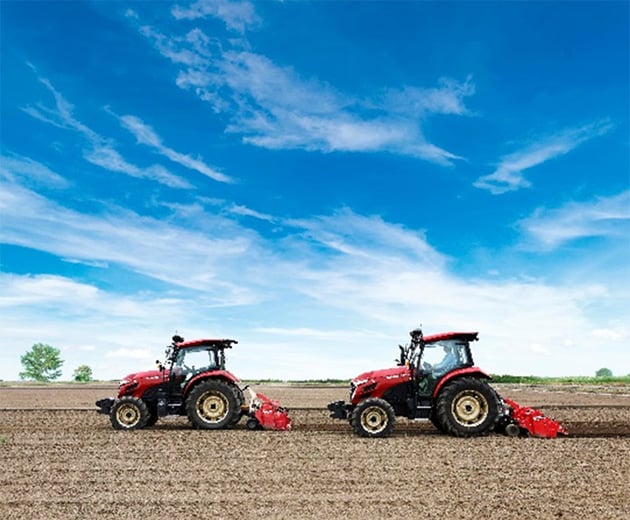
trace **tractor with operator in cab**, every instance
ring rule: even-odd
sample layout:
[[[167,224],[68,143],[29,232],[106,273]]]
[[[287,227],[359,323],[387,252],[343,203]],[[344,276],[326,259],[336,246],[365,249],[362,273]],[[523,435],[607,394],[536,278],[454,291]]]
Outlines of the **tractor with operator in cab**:
[[[245,426],[249,429],[262,429],[289,430],[291,425],[287,410],[274,401],[249,389],[249,399],[243,392],[249,387],[241,388],[239,379],[225,368],[225,351],[239,342],[231,339],[204,339],[185,341],[180,335],[174,335],[170,346],[166,350],[166,360],[154,370],[130,374],[121,380],[116,398],[106,398],[97,401],[98,413],[109,415],[112,426],[119,430],[134,430],[154,425],[162,417],[175,415],[186,416],[194,427],[202,429],[221,429],[237,425],[243,416],[249,417]]]
[[[352,380],[350,386],[350,402],[336,401],[328,405],[331,418],[348,420],[355,433],[364,437],[386,437],[393,431],[396,416],[429,421],[441,432],[459,437],[468,437],[484,435],[492,431],[504,433],[509,436],[522,436],[554,437],[568,434],[561,425],[538,410],[527,407],[522,407],[513,401],[503,399],[488,382],[492,377],[474,365],[470,344],[478,339],[478,332],[448,332],[425,337],[420,328],[410,331],[411,341],[406,347],[400,346],[400,357],[396,367],[363,373]]]

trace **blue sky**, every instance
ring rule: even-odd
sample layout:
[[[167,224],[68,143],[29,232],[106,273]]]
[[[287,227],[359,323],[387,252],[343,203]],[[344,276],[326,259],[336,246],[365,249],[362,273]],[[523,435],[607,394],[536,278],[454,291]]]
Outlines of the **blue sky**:
[[[92,366],[96,379],[112,379],[152,366],[175,331],[187,338],[228,337],[241,341],[230,354],[231,369],[239,376],[289,379],[350,377],[366,369],[389,366],[410,329],[422,324],[426,334],[461,329],[481,332],[474,350],[477,364],[495,374],[590,375],[603,366],[618,374],[630,374],[630,261],[629,4],[625,2],[199,2],[1,2],[0,323],[0,379],[18,379],[20,356],[38,341],[61,348],[66,380],[80,363]]]

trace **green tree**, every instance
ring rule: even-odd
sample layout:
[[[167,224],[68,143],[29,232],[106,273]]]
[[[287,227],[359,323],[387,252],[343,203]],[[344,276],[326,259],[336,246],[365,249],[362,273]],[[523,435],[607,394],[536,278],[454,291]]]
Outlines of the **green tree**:
[[[19,374],[20,379],[34,380],[40,382],[47,382],[58,378],[62,375],[61,367],[64,362],[60,357],[60,350],[49,345],[38,343],[32,346],[31,350],[21,357],[21,361],[24,371]]]
[[[74,370],[73,377],[74,381],[81,382],[88,382],[92,381],[92,370],[89,366],[85,365],[81,365]]]
[[[596,377],[612,377],[613,374],[611,370],[607,368],[600,368],[600,369],[596,371]]]

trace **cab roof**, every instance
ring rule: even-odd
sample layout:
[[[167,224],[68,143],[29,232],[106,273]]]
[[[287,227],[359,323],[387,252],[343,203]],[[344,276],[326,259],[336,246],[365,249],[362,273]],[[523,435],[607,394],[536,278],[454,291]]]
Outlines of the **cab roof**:
[[[195,347],[199,346],[203,346],[219,348],[231,348],[232,344],[236,344],[239,342],[237,340],[229,339],[199,339],[195,340],[178,342],[174,342],[174,346],[179,349]]]
[[[474,341],[478,340],[478,332],[447,332],[426,336],[424,338],[424,343],[432,343],[440,341],[449,340],[453,340]]]

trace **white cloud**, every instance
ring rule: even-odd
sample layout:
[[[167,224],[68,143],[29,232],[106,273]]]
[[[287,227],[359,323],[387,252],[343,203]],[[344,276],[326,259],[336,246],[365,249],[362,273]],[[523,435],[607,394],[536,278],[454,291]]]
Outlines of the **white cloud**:
[[[595,329],[590,332],[591,337],[597,340],[604,340],[617,341],[623,339],[627,340],[630,334],[626,328],[619,327],[615,328],[603,328]]]
[[[189,189],[193,187],[189,182],[171,173],[161,165],[153,165],[147,168],[141,168],[127,161],[113,148],[109,146],[101,146],[95,145],[92,149],[84,151],[84,159],[92,164],[96,165],[110,171],[124,173],[132,177],[154,180],[172,188]]]
[[[173,174],[161,165],[153,165],[146,168],[139,167],[124,159],[114,146],[113,140],[104,138],[74,117],[74,106],[70,103],[57,91],[49,80],[38,76],[39,81],[45,86],[55,99],[55,108],[50,108],[40,104],[23,109],[26,113],[48,124],[78,132],[88,141],[89,147],[83,150],[83,158],[90,163],[112,172],[122,173],[134,177],[152,180],[173,188],[190,188],[191,184],[185,180]],[[14,172],[20,166],[12,163]],[[29,64],[36,73],[36,68]]]
[[[604,135],[612,129],[612,124],[606,120],[588,124],[581,127],[565,129],[553,135],[544,137],[524,148],[502,158],[496,170],[491,174],[480,177],[474,184],[478,188],[487,190],[494,194],[501,194],[532,186],[531,182],[525,178],[524,173],[527,170],[551,160],[565,155],[585,142],[596,137]]]
[[[555,374],[591,374],[600,365],[623,366],[625,336],[601,332],[630,321],[627,309],[617,304],[628,292],[627,281],[605,286],[596,280],[578,284],[555,281],[461,278],[449,271],[449,260],[429,244],[421,230],[411,230],[377,216],[364,216],[345,208],[330,215],[294,220],[268,215],[279,230],[276,238],[264,238],[243,223],[230,219],[225,204],[176,208],[171,216],[160,221],[111,207],[106,214],[90,215],[68,210],[22,187],[7,183],[0,192],[0,208],[4,219],[0,234],[1,241],[87,262],[104,262],[103,272],[122,268],[128,279],[114,287],[117,293],[63,277],[2,275],[0,289],[5,336],[0,343],[1,377],[10,378],[10,366],[18,373],[14,345],[27,346],[38,341],[67,346],[96,345],[95,353],[75,351],[72,363],[93,365],[98,378],[115,378],[151,364],[176,329],[190,337],[233,337],[241,342],[231,355],[236,373],[245,377],[350,377],[360,371],[389,364],[396,354],[396,345],[407,340],[407,331],[422,323],[427,334],[447,330],[480,330],[482,341],[474,346],[476,363],[492,372]],[[151,357],[122,367],[106,354],[121,349],[150,349]],[[149,290],[151,278],[165,284],[157,294]],[[594,338],[599,340],[596,360],[593,356]]]
[[[586,202],[570,202],[557,209],[538,209],[529,217],[520,221],[519,226],[533,245],[545,249],[551,249],[573,240],[591,237],[617,237],[627,244],[630,233],[630,191],[625,191],[619,194],[608,197],[600,197],[594,200]]]
[[[439,80],[439,87],[429,88],[408,87],[400,91],[391,90],[375,94],[374,99],[367,100],[342,93],[324,81],[303,78],[291,67],[278,65],[265,56],[236,47],[230,48],[229,42],[210,39],[198,28],[184,36],[168,36],[149,26],[138,26],[138,30],[152,43],[160,54],[179,67],[176,83],[180,88],[193,90],[199,98],[210,103],[214,111],[228,114],[231,119],[225,131],[241,135],[245,143],[272,149],[304,149],[313,151],[386,152],[416,157],[446,166],[461,157],[429,142],[421,130],[424,119],[440,114],[469,115],[470,111],[464,106],[464,99],[474,94],[474,85],[469,77],[462,83],[445,77]]]
[[[173,16],[177,19],[193,20],[208,17],[213,17],[223,21],[228,29],[242,33],[247,29],[253,28],[259,25],[261,21],[255,11],[254,5],[248,1],[218,0],[199,0],[185,7],[175,6],[172,10]]]
[[[153,359],[154,355],[151,350],[147,349],[132,349],[123,348],[107,352],[106,357],[111,358],[134,359],[138,359],[142,360]]]
[[[137,117],[129,115],[119,117],[122,126],[132,133],[136,138],[138,142],[152,148],[158,153],[166,157],[172,161],[197,172],[202,174],[219,182],[231,182],[230,177],[205,164],[201,159],[194,158],[176,151],[164,145],[161,139],[152,128]]]
[[[0,157],[0,177],[10,181],[17,182],[19,181],[34,184],[40,184],[59,188],[63,188],[67,187],[69,183],[61,176],[44,165],[27,157],[21,156],[14,154],[2,154]]]
[[[269,222],[274,222],[278,220],[273,216],[268,214],[262,213],[242,205],[233,204],[227,209],[231,213],[237,215],[245,216]]]
[[[43,250],[61,257],[68,257],[77,260],[113,263],[146,276],[176,285],[205,291],[208,299],[214,292],[217,303],[222,305],[232,301],[248,301],[252,298],[246,286],[239,287],[222,278],[217,268],[225,258],[239,257],[252,246],[245,233],[234,232],[234,225],[225,219],[208,217],[204,222],[216,233],[222,233],[219,237],[208,236],[158,220],[141,216],[119,209],[103,216],[82,214],[62,207],[20,186],[5,184],[0,194],[0,208],[3,214],[3,225],[0,229],[0,240],[5,243]]]

